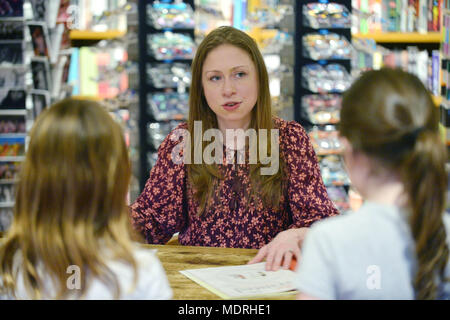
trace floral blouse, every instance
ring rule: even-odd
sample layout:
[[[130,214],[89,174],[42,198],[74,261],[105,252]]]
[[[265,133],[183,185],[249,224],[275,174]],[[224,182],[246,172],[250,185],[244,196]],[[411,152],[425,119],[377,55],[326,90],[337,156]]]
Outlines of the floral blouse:
[[[178,242],[183,245],[243,248],[259,248],[271,241],[279,232],[291,228],[308,227],[316,221],[339,213],[329,198],[322,180],[316,156],[308,136],[300,124],[274,117],[275,128],[279,128],[279,153],[284,159],[287,184],[278,209],[266,208],[258,196],[248,204],[247,200],[250,189],[249,164],[228,164],[218,165],[224,177],[214,191],[214,203],[200,217],[197,212],[199,205],[194,196],[194,192],[187,181],[187,169],[185,165],[172,159],[172,150],[180,141],[172,141],[169,134],[158,149],[158,161],[151,171],[144,190],[131,206],[131,214],[134,228],[142,233],[149,244],[165,244],[175,233],[179,232]],[[187,128],[187,124],[183,123],[176,128]]]

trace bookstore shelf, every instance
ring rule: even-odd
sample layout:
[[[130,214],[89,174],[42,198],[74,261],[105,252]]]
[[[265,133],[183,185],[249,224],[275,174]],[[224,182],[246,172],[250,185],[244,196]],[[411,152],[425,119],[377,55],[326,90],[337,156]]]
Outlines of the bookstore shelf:
[[[351,35],[355,38],[366,39],[372,39],[379,43],[440,43],[442,40],[442,32],[417,33],[413,33],[391,32],[386,32],[384,33],[374,33],[364,34],[358,33]]]
[[[104,32],[100,32],[85,30],[71,30],[70,33],[70,39],[73,40],[107,40],[112,39],[119,38],[125,35],[126,33],[125,31],[113,30],[108,31]]]

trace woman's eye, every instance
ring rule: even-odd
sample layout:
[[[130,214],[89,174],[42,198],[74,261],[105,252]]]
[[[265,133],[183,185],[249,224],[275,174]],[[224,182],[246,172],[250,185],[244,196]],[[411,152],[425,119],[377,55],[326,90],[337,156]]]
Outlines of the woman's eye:
[[[241,78],[245,76],[247,74],[244,72],[238,72],[237,74],[236,72],[236,77],[239,78]]]
[[[213,76],[211,77],[210,78],[211,81],[216,81],[220,80],[220,76]]]

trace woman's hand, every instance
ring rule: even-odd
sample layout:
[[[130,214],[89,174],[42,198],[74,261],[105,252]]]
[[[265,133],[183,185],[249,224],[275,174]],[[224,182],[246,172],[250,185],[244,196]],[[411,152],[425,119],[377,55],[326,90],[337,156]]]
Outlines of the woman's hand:
[[[278,270],[280,266],[284,269],[288,269],[294,256],[298,261],[300,258],[300,249],[308,229],[309,228],[299,228],[297,229],[289,229],[281,232],[269,243],[261,248],[253,259],[247,263],[250,264],[261,262],[266,258],[266,271],[274,271]]]

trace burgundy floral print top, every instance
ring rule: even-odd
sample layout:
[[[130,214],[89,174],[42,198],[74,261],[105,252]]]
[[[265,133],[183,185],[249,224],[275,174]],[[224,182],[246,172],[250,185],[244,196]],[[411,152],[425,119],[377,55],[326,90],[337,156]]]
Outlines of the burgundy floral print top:
[[[194,192],[187,181],[187,167],[182,163],[172,160],[172,150],[181,140],[171,139],[169,134],[159,148],[157,163],[152,169],[143,191],[131,206],[132,221],[135,229],[142,233],[149,244],[165,244],[175,233],[179,232],[178,242],[183,245],[241,248],[260,248],[269,242],[280,232],[289,228],[309,227],[316,221],[339,213],[329,198],[322,180],[316,156],[308,136],[300,124],[274,117],[275,128],[279,129],[279,151],[285,162],[286,184],[279,209],[266,208],[259,197],[253,198],[248,205],[248,194],[251,189],[248,164],[224,164],[218,165],[224,177],[214,191],[214,203],[201,215],[197,214],[199,203],[194,197]],[[187,124],[183,123],[176,128],[187,128]]]

